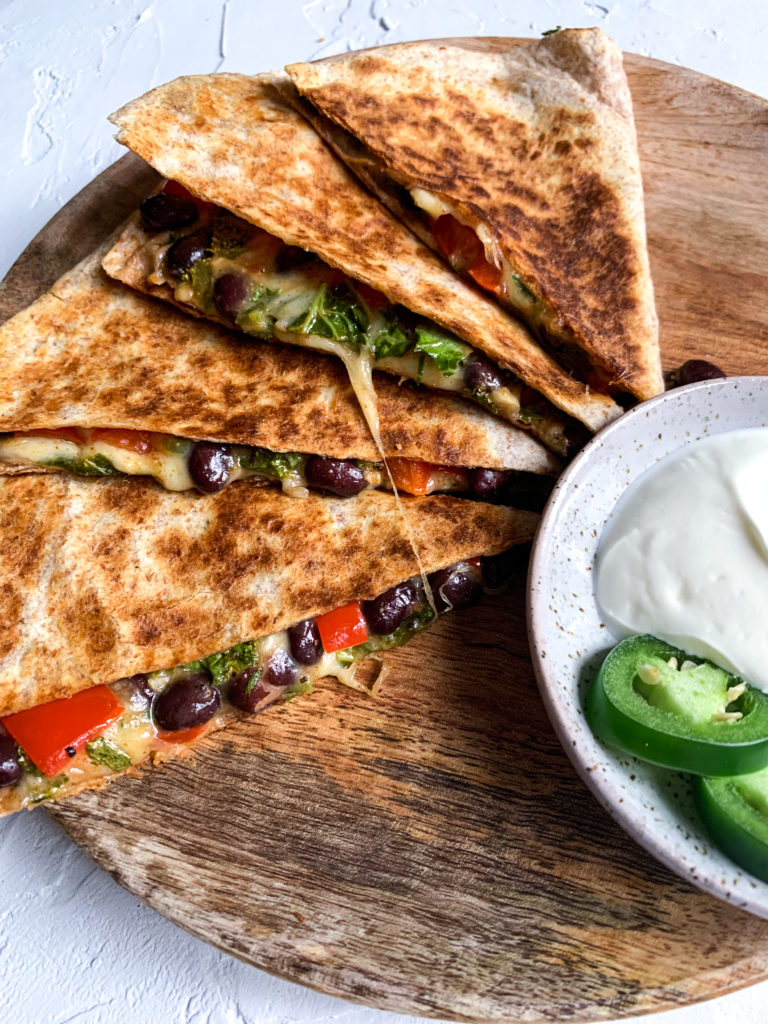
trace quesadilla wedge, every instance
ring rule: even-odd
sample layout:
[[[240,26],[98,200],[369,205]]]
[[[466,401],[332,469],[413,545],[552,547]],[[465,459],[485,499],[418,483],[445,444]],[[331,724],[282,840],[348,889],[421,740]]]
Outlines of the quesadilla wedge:
[[[112,277],[198,314],[235,326],[258,339],[278,340],[333,353],[344,361],[374,437],[377,432],[376,400],[370,385],[371,368],[382,369],[425,385],[463,394],[519,426],[529,429],[560,455],[568,451],[567,419],[561,409],[594,431],[621,413],[618,405],[574,379],[540,348],[525,328],[475,288],[456,279],[455,275],[360,185],[283,95],[296,93],[285,78],[220,75],[181,78],[128,104],[113,116],[119,139],[170,180],[161,194],[148,198],[102,265]]]
[[[191,318],[109,279],[99,267],[104,248],[62,277],[47,293],[0,328],[0,473],[59,470],[96,477],[120,473],[151,475],[168,489],[215,491],[239,477],[280,484],[287,493],[304,496],[310,486],[346,495],[371,487],[390,487],[389,479],[342,367],[332,357],[273,346],[244,345],[241,335]],[[460,398],[400,386],[388,376],[377,382],[383,448],[396,484],[411,494],[451,489],[509,500],[511,494],[543,495],[559,463],[536,439]]]
[[[204,500],[186,492],[168,492],[148,481],[112,480],[105,484],[53,475],[7,477],[0,480],[0,599],[4,623],[0,651],[0,814],[98,786],[150,759],[156,762],[185,752],[203,736],[240,716],[257,713],[274,701],[310,689],[314,680],[328,675],[365,689],[365,662],[429,627],[440,612],[469,605],[501,580],[510,546],[532,540],[536,515],[443,495],[403,500],[408,530],[391,495],[370,490],[348,500],[311,495],[299,503],[278,492],[238,483]],[[436,612],[426,598],[408,533],[415,538],[435,596]]]
[[[620,51],[599,28],[562,30],[494,52],[468,45],[427,42],[408,43],[286,68],[305,100],[302,110],[352,169],[423,240],[529,324],[555,358],[598,391],[646,399],[663,391],[656,315],[647,253],[642,185],[631,99]]]

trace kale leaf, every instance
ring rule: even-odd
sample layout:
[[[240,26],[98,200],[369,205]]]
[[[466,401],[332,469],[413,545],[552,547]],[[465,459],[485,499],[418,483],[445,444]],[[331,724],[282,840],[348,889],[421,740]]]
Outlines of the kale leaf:
[[[402,356],[413,347],[414,342],[405,332],[394,316],[379,333],[375,336],[370,344],[376,360],[387,358],[396,358]]]
[[[193,289],[196,301],[205,312],[214,312],[213,295],[213,287],[214,283],[210,257],[196,260],[184,275],[184,280],[188,282]]]
[[[329,287],[324,284],[318,289],[308,310],[294,321],[289,328],[293,332],[328,338],[348,345],[358,352],[365,342],[365,333],[368,327],[368,318],[362,305],[352,291],[345,285]]]
[[[126,768],[132,763],[129,755],[118,746],[102,736],[86,743],[85,748],[86,753],[91,762],[96,765],[104,765],[115,771],[121,771]]]
[[[219,687],[224,685],[233,677],[256,662],[258,655],[254,641],[247,641],[193,663],[190,667],[201,667],[208,671],[212,678],[213,685]]]
[[[17,760],[26,774],[34,775],[40,777],[44,774],[41,770],[37,768],[25,752],[21,746],[17,746]]]
[[[499,411],[498,407],[491,396],[491,393],[480,388],[465,389],[467,394],[480,404],[493,413],[498,415]]]
[[[245,695],[249,695],[251,692],[259,682],[263,673],[263,667],[259,666],[248,681],[245,688]]]
[[[64,469],[76,475],[90,477],[100,477],[117,475],[119,471],[115,468],[109,459],[100,453],[84,458],[66,458],[62,457],[46,461],[44,465]]]
[[[534,303],[538,302],[536,295],[526,286],[518,274],[514,273],[511,275],[517,289],[525,300],[530,303]]]
[[[59,775],[53,779],[48,789],[31,797],[31,803],[36,804],[55,796],[69,780],[68,775]]]
[[[307,679],[301,679],[285,690],[283,694],[283,700],[287,702],[297,696],[309,693],[311,693],[313,689],[313,685],[311,681]]]
[[[279,294],[279,290],[269,288],[262,284],[258,284],[254,289],[245,306],[236,317],[236,323],[240,328],[248,333],[266,340],[273,336],[273,330],[276,317],[268,313],[268,305],[267,300]]]
[[[253,447],[239,458],[239,464],[241,468],[254,471],[271,478],[282,479],[302,468],[306,458],[304,454],[290,452],[282,453],[275,453],[263,448]]]
[[[445,377],[453,376],[461,363],[468,357],[472,350],[470,346],[460,341],[450,334],[444,333],[432,326],[416,325],[417,340],[415,346],[415,351],[421,352],[432,358]]]

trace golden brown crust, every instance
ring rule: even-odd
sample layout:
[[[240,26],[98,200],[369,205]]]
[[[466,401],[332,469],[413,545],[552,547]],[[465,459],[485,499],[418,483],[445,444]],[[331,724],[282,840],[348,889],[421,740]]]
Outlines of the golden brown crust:
[[[220,205],[288,242],[313,251],[331,265],[385,293],[389,299],[431,319],[487,353],[498,364],[511,370],[565,411],[596,431],[620,413],[617,405],[571,378],[538,346],[526,329],[480,292],[459,279],[359,184],[284,96],[293,89],[287,79],[218,74],[177,79],[126,105],[111,118],[119,129],[117,138],[167,177],[182,182],[193,194]]]
[[[214,496],[168,492],[143,479],[119,479],[103,482],[53,475],[0,478],[0,619],[0,715],[135,673],[172,667],[280,629],[354,599],[369,599],[418,571],[414,553],[392,495],[370,490],[348,500],[312,496],[298,501],[268,488],[253,489],[247,482],[236,482]],[[491,554],[532,538],[536,515],[444,496],[403,501],[415,545],[428,572],[479,553]]]
[[[645,399],[663,390],[658,345],[658,330],[646,246],[643,196],[631,100],[620,51],[600,29],[566,30],[495,53],[436,43],[406,43],[359,55],[344,55],[312,64],[293,64],[287,70],[302,94],[328,117],[358,138],[401,183],[426,189],[446,201],[464,223],[485,225],[500,253],[518,269],[523,280],[557,312],[567,334],[622,387]]]
[[[0,432],[71,425],[155,430],[180,436],[251,444],[277,451],[296,451],[342,458],[352,457],[376,461],[380,459],[342,365],[332,358],[292,348],[261,343],[201,321],[195,322],[165,305],[143,297],[109,279],[99,267],[100,250],[60,279],[49,292],[0,328]],[[390,376],[376,379],[385,453],[437,463],[553,473],[559,464],[534,438],[463,400],[396,383]]]

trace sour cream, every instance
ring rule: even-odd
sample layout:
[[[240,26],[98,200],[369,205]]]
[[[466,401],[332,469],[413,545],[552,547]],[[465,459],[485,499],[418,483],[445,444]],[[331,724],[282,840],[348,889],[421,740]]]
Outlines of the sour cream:
[[[663,459],[630,486],[613,512],[599,545],[596,568],[596,598],[606,624],[620,637],[648,632],[698,656],[706,657],[768,693],[768,428],[734,431],[697,441]]]

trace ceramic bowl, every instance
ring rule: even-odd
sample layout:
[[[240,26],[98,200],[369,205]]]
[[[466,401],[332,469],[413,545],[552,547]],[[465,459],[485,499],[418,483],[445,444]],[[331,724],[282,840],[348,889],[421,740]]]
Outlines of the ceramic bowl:
[[[599,433],[573,461],[558,482],[543,515],[532,554],[528,592],[528,628],[533,663],[545,708],[564,748],[588,788],[631,837],[680,876],[718,897],[768,919],[768,886],[742,870],[710,843],[693,808],[689,778],[609,749],[593,736],[583,712],[584,696],[606,652],[618,642],[601,619],[593,591],[593,570],[600,537],[620,496],[637,477],[667,455],[706,436],[768,424],[768,377],[742,377],[698,383],[668,392],[638,406]]]

